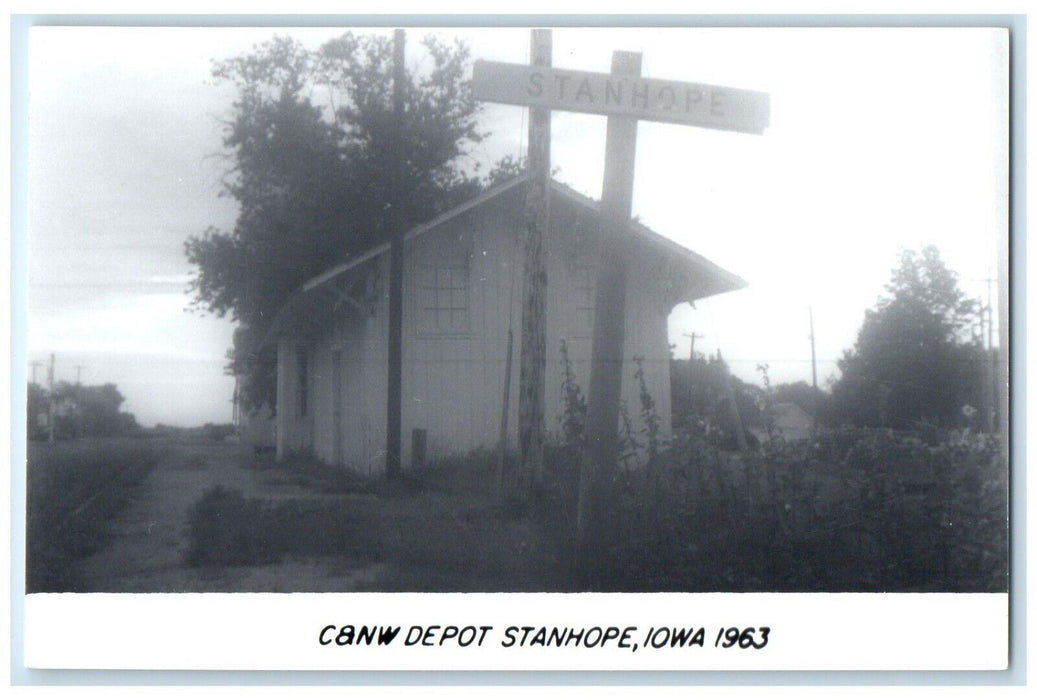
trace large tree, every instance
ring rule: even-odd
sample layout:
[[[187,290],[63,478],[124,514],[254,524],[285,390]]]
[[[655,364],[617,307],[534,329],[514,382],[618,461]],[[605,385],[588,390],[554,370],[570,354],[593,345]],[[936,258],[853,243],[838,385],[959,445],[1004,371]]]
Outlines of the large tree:
[[[976,300],[968,298],[959,287],[956,274],[946,267],[937,248],[928,245],[919,252],[908,250],[901,251],[899,263],[875,308],[867,311],[854,348],[846,352],[839,362],[841,377],[833,386],[832,402],[837,418],[859,425],[910,428],[922,422],[950,426],[961,421],[964,406],[982,407],[984,351],[977,335],[980,307]]]
[[[764,422],[760,407],[764,397],[763,390],[732,375],[727,363],[719,354],[715,356],[704,357],[698,355],[692,359],[670,359],[672,422],[676,429],[687,429],[694,433],[704,433],[726,449],[736,449],[738,444],[736,421],[742,421],[741,431],[746,432],[750,428],[763,426]],[[737,414],[732,410],[731,401],[733,395],[737,409]]]
[[[313,51],[291,38],[277,37],[246,54],[213,64],[212,76],[237,88],[237,98],[223,135],[230,163],[222,192],[239,202],[239,215],[231,232],[212,228],[185,241],[185,254],[197,270],[190,286],[197,308],[241,322],[231,354],[231,370],[241,378],[240,392],[246,406],[274,405],[273,360],[254,351],[280,306],[299,285],[331,264],[387,239],[390,234],[389,196],[392,174],[390,155],[398,148],[404,159],[401,220],[409,225],[422,221],[478,192],[480,183],[461,166],[468,147],[482,139],[475,122],[477,107],[465,78],[469,52],[463,44],[448,45],[426,36],[421,71],[407,71],[402,135],[392,132],[392,41],[388,36],[346,33]]]

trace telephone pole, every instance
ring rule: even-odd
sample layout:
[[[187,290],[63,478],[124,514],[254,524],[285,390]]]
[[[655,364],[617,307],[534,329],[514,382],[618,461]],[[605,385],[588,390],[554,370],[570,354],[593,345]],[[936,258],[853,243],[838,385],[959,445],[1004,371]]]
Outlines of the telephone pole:
[[[811,408],[812,416],[812,433],[816,437],[818,418],[818,400],[816,356],[814,324],[812,309],[812,305],[808,306],[810,325],[810,333],[812,380]]]
[[[687,395],[689,421],[692,412],[694,389],[693,391],[694,379],[694,367],[695,353],[694,349],[695,339],[706,337],[703,335],[693,332],[682,334],[690,339],[689,363]]]
[[[987,287],[987,302],[985,311],[987,331],[986,345],[987,375],[985,384],[988,388],[989,396],[986,407],[986,432],[992,435],[995,431],[995,410],[997,391],[996,369],[994,356],[993,341],[992,284],[994,280],[989,273],[986,279]]]
[[[693,332],[689,334],[687,333],[683,334],[684,337],[688,337],[690,340],[690,345],[689,360],[693,361],[695,357],[694,346],[696,338],[703,338],[706,336]]]
[[[55,356],[53,352],[50,355],[50,362],[48,372],[48,418],[49,442],[53,443],[55,439],[54,419],[55,415],[54,398],[54,374]]]

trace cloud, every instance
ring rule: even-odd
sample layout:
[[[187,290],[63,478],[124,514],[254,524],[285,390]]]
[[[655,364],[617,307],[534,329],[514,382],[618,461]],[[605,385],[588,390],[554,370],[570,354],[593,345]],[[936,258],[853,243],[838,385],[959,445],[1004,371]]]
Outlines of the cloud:
[[[152,275],[144,279],[147,283],[165,285],[169,284],[186,285],[190,282],[194,275],[188,273],[176,275]]]
[[[184,311],[189,298],[181,293],[151,293],[125,296],[103,307],[85,309],[79,308],[59,309],[32,314],[29,324],[29,354],[54,351],[69,352],[106,352],[123,355],[208,360],[222,363],[224,352],[230,345],[231,323],[225,320],[191,315]]]

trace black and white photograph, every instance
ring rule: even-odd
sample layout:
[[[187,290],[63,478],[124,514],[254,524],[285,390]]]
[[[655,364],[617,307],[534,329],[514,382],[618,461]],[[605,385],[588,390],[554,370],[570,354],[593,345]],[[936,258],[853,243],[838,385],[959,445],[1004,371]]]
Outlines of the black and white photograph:
[[[999,27],[425,27],[284,27],[32,26],[28,43],[25,593],[50,593],[908,593],[1003,594],[1009,591],[1009,32]]]

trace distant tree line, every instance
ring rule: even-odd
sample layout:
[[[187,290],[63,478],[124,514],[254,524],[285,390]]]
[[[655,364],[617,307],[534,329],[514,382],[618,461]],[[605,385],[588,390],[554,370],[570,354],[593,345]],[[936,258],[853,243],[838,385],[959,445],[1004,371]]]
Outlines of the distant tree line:
[[[875,307],[867,311],[853,348],[847,350],[839,361],[840,377],[830,382],[828,392],[802,381],[770,387],[764,370],[765,388],[749,384],[731,375],[725,362],[717,356],[672,361],[671,386],[674,426],[695,425],[710,431],[727,447],[734,447],[738,416],[747,432],[765,427],[770,407],[789,402],[816,419],[819,426],[849,426],[914,430],[922,427],[983,429],[986,424],[997,426],[1002,417],[996,415],[999,390],[992,368],[996,366],[998,350],[983,347],[982,326],[984,309],[978,300],[967,297],[959,286],[956,274],[947,268],[935,246],[926,246],[920,251],[902,250],[899,262]],[[739,415],[730,408],[733,395]]]
[[[726,362],[718,354],[709,357],[698,356],[690,360],[671,359],[671,401],[674,429],[686,428],[703,435],[719,446],[729,449],[738,448],[738,431],[742,430],[747,440],[754,442],[750,430],[763,425],[761,410],[763,390],[732,375]]]
[[[149,437],[170,438],[193,441],[202,440],[209,440],[219,442],[227,440],[237,434],[237,429],[233,423],[217,423],[207,422],[201,426],[191,427],[173,426],[161,423],[157,423],[153,428],[148,429],[146,433]]]
[[[967,297],[958,285],[957,275],[946,267],[936,247],[928,246],[919,251],[902,250],[899,263],[876,306],[867,311],[855,345],[839,359],[840,379],[833,384],[830,421],[871,427],[914,428],[924,424],[945,427],[979,427],[979,415],[989,411],[994,426],[1000,419],[993,414],[998,398],[992,368],[997,360],[995,349],[984,349],[981,332],[983,308],[978,300]]]
[[[74,384],[62,381],[56,384],[52,393],[34,382],[28,385],[28,436],[30,440],[48,440],[51,434],[50,420],[53,420],[54,439],[70,439],[84,437],[110,437],[136,434],[141,432],[134,415],[121,410],[124,398],[114,384],[90,385]]]

